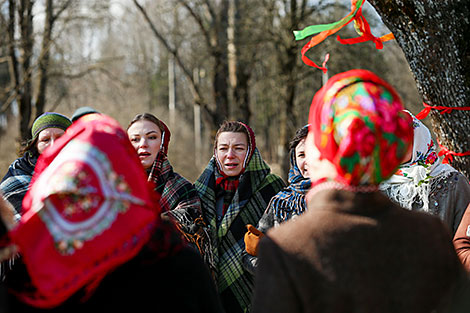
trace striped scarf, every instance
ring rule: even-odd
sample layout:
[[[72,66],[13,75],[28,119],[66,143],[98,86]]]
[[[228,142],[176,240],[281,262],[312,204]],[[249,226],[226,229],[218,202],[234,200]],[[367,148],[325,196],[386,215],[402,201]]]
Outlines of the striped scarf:
[[[28,190],[34,170],[37,159],[37,157],[33,157],[30,153],[24,153],[26,154],[16,160],[9,166],[8,171],[0,184],[0,189],[2,190],[4,199],[8,200],[12,204],[16,211],[17,218],[19,218],[19,214],[21,214],[22,208],[22,202],[25,195]]]
[[[275,219],[279,223],[283,222],[297,215],[301,215],[305,211],[306,207],[305,195],[309,189],[311,185],[310,179],[303,177],[300,170],[297,165],[295,155],[295,149],[291,149],[290,156],[290,169],[288,177],[289,185],[273,197],[270,203],[269,211],[271,209],[274,211]]]
[[[215,276],[217,286],[224,306],[227,312],[243,312],[250,306],[253,287],[253,276],[244,270],[242,264],[242,254],[245,249],[244,238],[247,224],[256,225],[272,197],[285,186],[281,178],[270,173],[270,168],[263,160],[258,150],[254,149],[253,155],[239,181],[239,185],[226,212],[220,224],[216,222],[217,215],[216,208],[216,189],[217,167],[215,157],[211,159],[207,167],[195,183],[202,204],[203,216],[210,229],[210,233],[213,244],[213,256],[216,267]]]

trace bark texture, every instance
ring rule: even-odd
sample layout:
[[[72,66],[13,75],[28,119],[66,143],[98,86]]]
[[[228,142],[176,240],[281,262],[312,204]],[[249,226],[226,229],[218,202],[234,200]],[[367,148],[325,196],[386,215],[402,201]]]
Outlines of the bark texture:
[[[469,51],[470,43],[470,0],[370,0],[369,2],[373,5],[385,24],[394,34],[407,59],[416,81],[418,89],[422,96],[425,103],[434,106],[461,107],[470,106],[470,55]],[[459,153],[470,151],[470,111],[454,111],[442,115],[436,110],[432,110],[430,115],[433,128],[440,143],[449,150]],[[455,156],[452,165],[470,178],[470,156],[459,157]]]

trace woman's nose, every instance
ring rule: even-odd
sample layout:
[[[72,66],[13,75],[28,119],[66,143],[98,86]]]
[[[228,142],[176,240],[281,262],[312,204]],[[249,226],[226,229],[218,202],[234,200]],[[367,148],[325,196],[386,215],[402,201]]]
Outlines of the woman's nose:
[[[235,156],[234,150],[233,149],[229,149],[227,153],[227,157],[230,158],[234,158]]]
[[[148,144],[146,139],[144,138],[142,138],[139,142],[139,146],[142,147],[146,147]]]

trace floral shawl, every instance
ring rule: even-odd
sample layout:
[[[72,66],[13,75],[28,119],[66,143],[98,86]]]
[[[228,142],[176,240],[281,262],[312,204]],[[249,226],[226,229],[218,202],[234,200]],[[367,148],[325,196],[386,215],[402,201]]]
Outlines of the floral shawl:
[[[23,200],[24,210],[18,225],[9,232],[12,242],[18,246],[32,282],[34,289],[21,291],[17,294],[23,301],[37,307],[50,308],[59,305],[81,288],[92,290],[109,271],[133,258],[148,241],[152,233],[161,225],[160,208],[155,203],[155,195],[136,154],[125,133],[116,121],[103,115],[97,115],[94,120],[77,120],[53,146],[40,155],[30,189]]]
[[[335,181],[348,186],[377,186],[394,173],[402,161],[412,141],[412,122],[410,116],[403,112],[403,105],[398,95],[392,87],[373,73],[365,70],[352,70],[333,76],[315,95],[309,112],[309,130],[313,135],[314,142],[320,153],[321,157],[327,159],[336,167],[337,173]]]
[[[440,176],[446,177],[457,170],[447,164],[442,164],[436,151],[436,147],[430,133],[429,129],[420,121],[408,111],[406,111],[413,119],[413,125],[414,133],[412,157],[410,161],[400,166],[398,171],[386,181],[380,185],[380,189],[386,193],[391,199],[408,209],[412,209],[414,203],[422,203],[421,209],[425,211],[429,211],[429,195],[431,188],[431,179]]]

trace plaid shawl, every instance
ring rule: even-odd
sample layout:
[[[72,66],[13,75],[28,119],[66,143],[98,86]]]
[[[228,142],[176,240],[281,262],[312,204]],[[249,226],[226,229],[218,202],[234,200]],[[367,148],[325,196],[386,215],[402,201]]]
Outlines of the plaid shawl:
[[[164,129],[162,135],[162,144],[150,171],[148,179],[155,184],[155,190],[160,196],[160,203],[162,211],[165,215],[170,217],[176,222],[176,226],[187,241],[195,245],[203,257],[205,261],[210,267],[214,266],[210,251],[211,247],[207,229],[202,218],[201,209],[201,204],[197,192],[192,183],[177,173],[174,172],[167,156],[171,133],[165,124],[161,122]]]
[[[300,170],[297,165],[295,155],[295,149],[291,149],[290,156],[290,169],[288,177],[289,185],[273,197],[270,203],[268,210],[272,210],[274,214],[274,218],[279,224],[291,218],[296,215],[300,215],[305,211],[306,207],[305,195],[309,189],[311,185],[310,179],[303,177]]]
[[[0,184],[0,189],[2,190],[4,199],[8,200],[13,206],[15,208],[17,217],[18,217],[22,210],[22,202],[25,195],[28,190],[34,170],[37,159],[37,157],[33,157],[30,153],[27,153],[13,162],[9,167],[8,171]]]
[[[250,305],[253,287],[253,276],[244,270],[242,264],[242,254],[245,249],[244,238],[247,224],[256,225],[272,197],[286,185],[280,177],[270,173],[270,168],[263,160],[258,150],[256,148],[252,157],[240,179],[239,186],[226,213],[218,228],[216,221],[216,200],[215,187],[217,167],[215,157],[210,160],[208,165],[196,182],[195,186],[201,200],[204,219],[210,228],[210,233],[213,244],[213,256],[216,267],[215,276],[217,286],[225,308],[227,312],[244,312]]]

